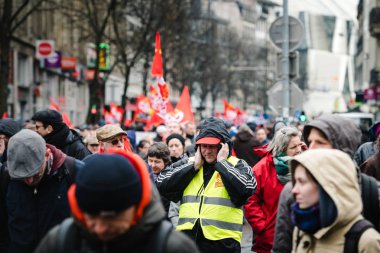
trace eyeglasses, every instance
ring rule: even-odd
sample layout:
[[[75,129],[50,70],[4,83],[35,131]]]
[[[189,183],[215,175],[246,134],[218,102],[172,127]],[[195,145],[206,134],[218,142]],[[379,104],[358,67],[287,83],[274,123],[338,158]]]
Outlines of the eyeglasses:
[[[123,138],[121,137],[122,138],[117,138],[106,142],[113,144],[111,145],[116,146],[119,142],[123,144]]]
[[[92,147],[98,147],[100,145],[98,144],[88,144]]]

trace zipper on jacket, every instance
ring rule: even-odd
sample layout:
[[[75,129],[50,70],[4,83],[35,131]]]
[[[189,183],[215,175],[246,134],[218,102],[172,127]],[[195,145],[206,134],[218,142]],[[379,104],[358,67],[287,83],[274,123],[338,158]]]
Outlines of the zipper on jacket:
[[[37,190],[36,186],[34,189],[34,195],[36,195],[38,191]]]

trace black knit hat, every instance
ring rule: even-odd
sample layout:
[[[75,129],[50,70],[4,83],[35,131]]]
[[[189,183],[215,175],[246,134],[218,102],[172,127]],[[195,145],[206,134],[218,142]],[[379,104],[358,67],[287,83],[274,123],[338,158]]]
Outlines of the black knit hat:
[[[54,130],[58,130],[64,126],[65,124],[63,121],[62,116],[60,112],[53,110],[47,109],[45,110],[39,111],[34,114],[32,118],[32,120],[36,121],[40,121],[44,123],[46,125],[50,125],[52,126]]]
[[[19,123],[14,120],[9,118],[5,118],[0,120],[0,134],[3,134],[7,136],[7,137],[11,137],[21,130]]]
[[[137,171],[128,160],[128,159],[116,154],[94,154],[86,159],[84,167],[78,172],[76,179],[76,189],[75,193],[78,204],[81,210],[87,213],[95,215],[113,215],[125,210],[134,205],[136,205],[141,201],[142,195],[142,189],[140,177]]]
[[[166,139],[166,144],[169,145],[169,141],[173,139],[178,139],[181,143],[183,146],[184,148],[185,146],[185,141],[184,137],[179,134],[174,134],[176,133],[169,135]]]

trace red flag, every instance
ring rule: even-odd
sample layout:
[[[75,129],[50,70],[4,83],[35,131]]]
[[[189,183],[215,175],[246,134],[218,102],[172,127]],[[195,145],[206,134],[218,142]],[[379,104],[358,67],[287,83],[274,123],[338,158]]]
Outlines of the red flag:
[[[140,95],[137,99],[136,106],[136,110],[134,116],[133,121],[138,122],[147,122],[147,119],[146,114],[147,116],[150,112],[151,108],[149,98],[143,95]]]
[[[162,76],[158,81],[158,85],[161,97],[164,102],[166,102],[169,98],[169,89],[164,79],[163,78]]]
[[[149,98],[151,106],[154,110],[159,110],[160,98],[160,97],[157,91],[153,85],[150,85],[149,92]]]
[[[8,117],[8,113],[6,112],[4,112],[2,116],[2,119],[4,119]]]
[[[73,128],[73,126],[66,112],[61,112],[63,121],[69,128]],[[51,97],[49,97],[50,103],[49,109],[55,110],[60,112],[61,111],[59,105],[56,103],[55,102]]]
[[[111,113],[109,112],[105,109],[103,109],[104,118],[107,125],[108,124],[114,124],[115,122],[115,120]]]
[[[110,103],[110,112],[113,117],[115,120],[116,121],[120,124],[120,122],[121,122],[124,111],[125,110],[113,103]]]
[[[69,128],[73,128],[73,126],[67,114],[65,113],[67,112],[62,112],[62,115],[63,121]]]
[[[126,118],[124,122],[124,126],[129,127],[131,126],[133,121],[131,120],[133,119],[130,119]]]
[[[49,109],[54,109],[52,110],[60,111],[60,108],[58,104],[56,103],[55,102],[51,97],[49,97],[50,103]]]
[[[160,35],[158,31],[156,34],[155,56],[154,54],[154,56],[151,71],[151,75],[154,77],[162,77],[163,75],[162,55],[162,53],[160,39]]]
[[[149,118],[145,127],[145,130],[148,131],[153,127],[151,126],[157,126],[161,124],[165,124],[167,122],[167,118],[168,118],[171,112],[173,112],[173,107],[171,103],[167,101],[165,114],[164,114],[159,111],[157,111],[155,110],[150,118]]]
[[[164,124],[165,122],[165,120],[161,117],[159,116],[158,112],[155,111],[148,121],[147,122],[147,123],[144,129],[146,130],[144,131],[148,131],[151,130],[152,126],[157,126],[161,124]]]
[[[224,115],[227,120],[234,120],[237,116],[237,111],[235,107],[234,107],[230,104],[229,104],[227,100],[224,100]]]
[[[179,123],[184,122],[194,122],[194,117],[191,106],[191,100],[188,87],[185,85],[181,95],[175,109],[182,113],[183,116]]]

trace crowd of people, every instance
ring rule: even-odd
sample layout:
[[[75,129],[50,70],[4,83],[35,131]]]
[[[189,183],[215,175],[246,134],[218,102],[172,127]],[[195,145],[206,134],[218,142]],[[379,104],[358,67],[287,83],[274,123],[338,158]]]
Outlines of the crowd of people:
[[[68,128],[59,112],[52,110],[38,111],[23,128],[14,119],[0,119],[0,252],[24,253],[69,252],[240,252],[244,223],[252,228],[252,251],[257,253],[318,252],[380,252],[380,164],[380,122],[376,122],[370,129],[371,142],[361,143],[361,132],[354,122],[341,116],[326,114],[312,120],[301,127],[289,126],[283,122],[275,122],[270,128],[251,122],[238,126],[214,117],[206,118],[197,124],[172,122],[157,127],[154,133],[139,139],[134,130],[125,130],[117,124],[106,124],[102,126],[82,126],[77,129]]]

